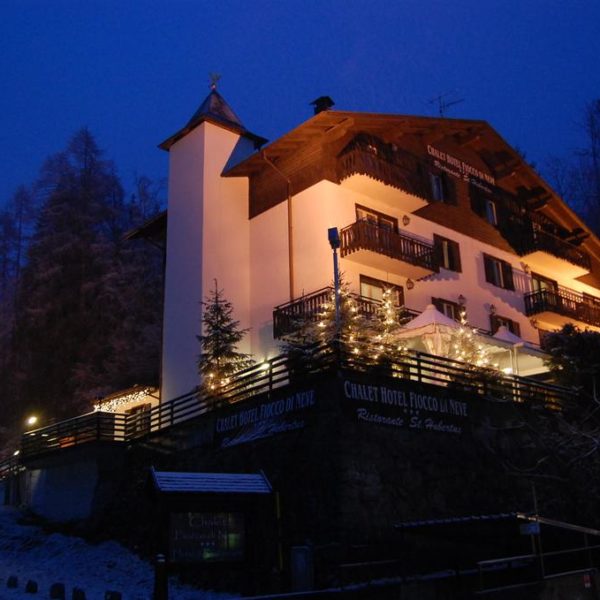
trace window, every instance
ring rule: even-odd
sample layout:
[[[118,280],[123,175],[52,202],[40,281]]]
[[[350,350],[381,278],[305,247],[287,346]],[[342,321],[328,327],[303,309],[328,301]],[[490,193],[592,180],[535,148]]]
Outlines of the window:
[[[532,273],[532,290],[535,292],[542,292],[547,291],[553,293],[558,292],[558,285],[556,281],[540,275],[536,273]]]
[[[485,219],[489,223],[494,226],[498,226],[498,209],[497,202],[486,192],[472,183],[469,187],[469,192],[472,210],[481,217]]]
[[[360,277],[360,295],[365,298],[376,301],[381,302],[383,298],[383,292],[385,289],[392,288],[394,299],[394,304],[398,306],[404,305],[404,296],[402,287],[391,284],[362,275]]]
[[[484,265],[486,281],[498,287],[510,290],[515,290],[512,269],[511,265],[505,261],[493,257],[486,254],[484,254]]]
[[[461,272],[461,265],[459,247],[458,243],[438,235],[434,234],[434,246],[439,265],[444,268],[452,271]]]
[[[520,336],[520,327],[518,323],[508,318],[497,315],[490,315],[490,327],[492,335],[494,335],[502,325],[510,332],[515,335]]]
[[[448,204],[456,204],[456,199],[454,191],[454,184],[446,174],[442,172],[436,173],[431,171],[429,175],[430,180],[431,196],[432,201],[445,203]]]
[[[356,215],[357,221],[365,221],[380,228],[396,232],[398,229],[397,219],[359,205],[356,205]]]
[[[498,225],[497,214],[496,209],[496,205],[494,201],[490,199],[486,199],[485,204],[485,213],[486,219],[491,225],[496,226]]]
[[[439,311],[448,317],[457,321],[461,321],[461,312],[463,311],[463,307],[459,304],[442,298],[438,298],[432,297],[432,303],[436,308]]]
[[[443,183],[441,175],[431,173],[430,176],[432,192],[432,198],[434,201],[443,202],[444,200],[444,192]]]

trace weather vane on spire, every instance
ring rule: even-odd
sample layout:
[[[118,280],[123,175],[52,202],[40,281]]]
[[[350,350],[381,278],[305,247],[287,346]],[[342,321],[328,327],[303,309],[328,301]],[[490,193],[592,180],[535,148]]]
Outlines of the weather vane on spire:
[[[210,82],[210,86],[211,90],[215,90],[217,89],[217,85],[221,78],[221,75],[217,73],[211,73],[209,74]]]

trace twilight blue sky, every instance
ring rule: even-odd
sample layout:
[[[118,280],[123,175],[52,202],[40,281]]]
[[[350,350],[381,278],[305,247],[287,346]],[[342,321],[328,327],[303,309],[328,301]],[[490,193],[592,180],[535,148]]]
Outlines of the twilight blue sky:
[[[600,96],[600,0],[137,0],[0,0],[0,148],[0,203],[10,197],[19,183],[31,183],[46,156],[62,149],[73,133],[84,125],[89,127],[108,156],[115,161],[126,188],[136,172],[156,179],[167,175],[167,154],[155,146],[184,125],[207,94],[210,71],[223,75],[218,89],[252,132],[273,140],[313,114],[308,103],[319,95],[331,95],[339,109],[410,114],[438,114],[430,99],[442,94],[465,101],[449,109],[447,116],[488,120],[510,143],[518,145],[539,165],[551,154],[566,154],[583,144],[580,124],[585,103]]]

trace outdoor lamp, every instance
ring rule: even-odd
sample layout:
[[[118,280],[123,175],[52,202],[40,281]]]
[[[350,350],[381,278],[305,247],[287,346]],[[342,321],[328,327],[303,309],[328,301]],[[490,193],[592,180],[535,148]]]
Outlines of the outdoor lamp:
[[[340,239],[339,232],[337,227],[333,227],[328,229],[328,238],[330,245],[333,250],[339,249],[341,244]]]
[[[328,239],[333,252],[334,283],[335,307],[336,340],[339,340],[341,324],[340,303],[340,281],[337,250],[340,248],[341,243],[337,227],[328,228]]]

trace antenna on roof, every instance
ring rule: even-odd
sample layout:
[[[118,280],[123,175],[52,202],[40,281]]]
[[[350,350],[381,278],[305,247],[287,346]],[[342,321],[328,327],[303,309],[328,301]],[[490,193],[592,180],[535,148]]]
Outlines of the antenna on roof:
[[[215,90],[217,89],[217,85],[221,78],[221,75],[217,73],[210,73],[209,76],[210,82],[210,86],[209,86],[211,90]]]
[[[458,104],[464,102],[464,98],[455,99],[447,98],[455,92],[446,92],[435,97],[430,100],[428,104],[437,104],[440,117],[444,117],[447,110],[450,107]]]

